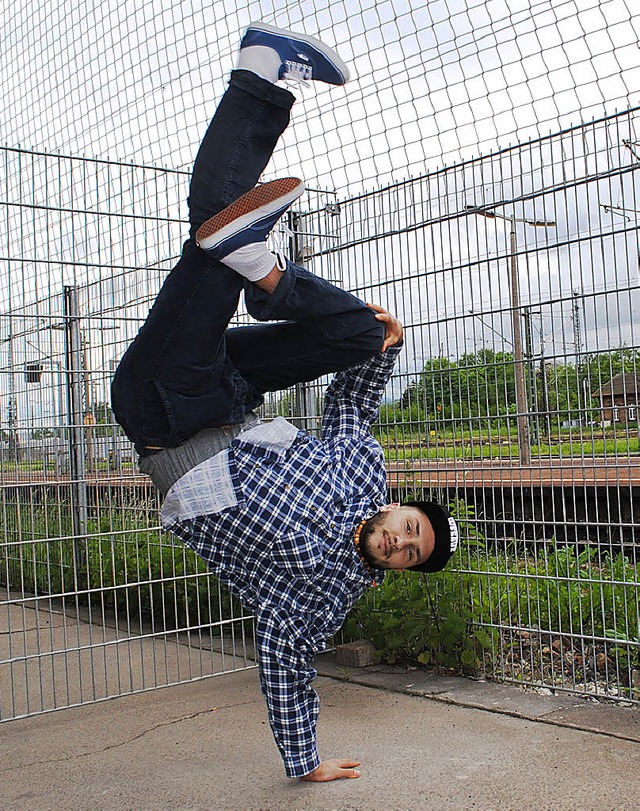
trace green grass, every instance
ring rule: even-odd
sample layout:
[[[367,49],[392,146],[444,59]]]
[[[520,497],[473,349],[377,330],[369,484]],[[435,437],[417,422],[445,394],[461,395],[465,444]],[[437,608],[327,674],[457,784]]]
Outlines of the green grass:
[[[420,459],[433,460],[519,458],[519,449],[517,441],[514,437],[498,441],[479,436],[472,441],[451,438],[415,447],[410,439],[401,440],[390,436],[380,438],[387,461],[400,461]],[[531,444],[531,455],[533,459],[540,459],[562,457],[583,457],[628,456],[640,453],[640,444],[637,437],[633,438],[615,438],[588,440],[566,440],[551,444]]]

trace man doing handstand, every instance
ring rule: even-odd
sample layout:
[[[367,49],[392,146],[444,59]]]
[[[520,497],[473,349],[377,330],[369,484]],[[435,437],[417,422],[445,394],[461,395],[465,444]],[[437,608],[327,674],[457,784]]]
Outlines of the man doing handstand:
[[[365,303],[268,250],[265,240],[279,218],[304,191],[303,182],[292,177],[256,185],[288,121],[294,96],[277,82],[282,79],[315,80],[341,86],[348,80],[348,68],[330,48],[309,37],[256,22],[245,31],[236,69],[201,145],[193,169],[189,200],[190,234],[179,261],[168,276],[147,319],[119,365],[112,386],[113,412],[138,451],[141,470],[149,474],[164,496],[162,523],[197,553],[255,617],[258,667],[271,727],[288,775],[316,781],[359,776],[357,761],[320,760],[315,742],[319,700],[312,687],[314,654],[325,647],[359,597],[389,569],[429,572],[442,569],[454,552],[459,534],[446,509],[430,501],[388,506],[383,452],[369,431],[402,343],[402,324],[383,308]],[[324,401],[321,438],[308,435],[281,417],[264,424],[253,414],[266,392],[284,389],[335,372]],[[259,323],[229,329],[242,290],[249,314]]]

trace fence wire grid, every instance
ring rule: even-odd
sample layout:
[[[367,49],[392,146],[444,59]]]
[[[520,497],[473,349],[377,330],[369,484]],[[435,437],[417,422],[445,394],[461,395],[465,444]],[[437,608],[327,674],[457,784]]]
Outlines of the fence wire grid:
[[[355,76],[344,91],[315,86],[294,109],[295,137],[290,132],[276,155],[273,170],[297,173],[323,188],[353,192],[423,173],[426,167],[445,165],[638,104],[640,20],[634,0],[433,0],[415,3],[403,0],[251,0],[242,5],[228,0],[155,0],[135,5],[125,0],[34,3],[23,0],[8,0],[1,26],[5,58],[0,97],[3,143],[63,153],[188,169],[234,60],[242,29],[256,19],[326,39],[350,65]]]
[[[488,677],[621,701],[640,701],[640,587],[637,555],[639,487],[638,186],[638,14],[627,0],[404,2],[252,2],[239,9],[229,3],[96,3],[30,5],[15,0],[0,23],[8,59],[0,86],[3,125],[0,248],[0,497],[4,529],[0,555],[0,720],[5,720],[253,665],[253,623],[189,552],[158,527],[158,499],[109,411],[108,388],[116,363],[138,330],[184,239],[190,163],[230,68],[243,26],[254,18],[324,36],[352,63],[358,77],[343,90],[307,89],[268,174],[301,173],[310,188],[278,236],[281,248],[313,271],[395,312],[406,326],[405,349],[387,392],[376,431],[386,454],[391,497],[430,493],[451,504],[466,527],[454,574],[473,609],[474,667]],[[326,380],[269,398],[263,415],[282,414],[316,431]]]

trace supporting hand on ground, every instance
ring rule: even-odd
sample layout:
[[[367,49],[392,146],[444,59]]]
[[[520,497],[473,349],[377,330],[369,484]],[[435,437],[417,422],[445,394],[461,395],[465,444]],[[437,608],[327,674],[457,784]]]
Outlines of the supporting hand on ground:
[[[355,761],[343,759],[333,759],[323,761],[316,769],[301,778],[302,780],[314,782],[326,782],[343,778],[356,778],[360,777],[360,772],[354,768],[361,764]]]
[[[403,339],[403,327],[400,321],[382,307],[378,305],[367,303],[367,306],[376,312],[376,318],[384,323],[385,327],[385,339],[381,351],[385,352],[388,347],[399,344]]]

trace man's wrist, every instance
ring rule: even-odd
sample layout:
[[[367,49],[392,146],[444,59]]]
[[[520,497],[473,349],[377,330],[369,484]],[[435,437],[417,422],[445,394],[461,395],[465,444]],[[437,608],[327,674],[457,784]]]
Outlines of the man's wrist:
[[[309,757],[290,758],[285,761],[285,770],[288,778],[302,778],[316,770],[321,764],[321,760],[316,749]]]

